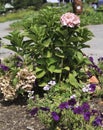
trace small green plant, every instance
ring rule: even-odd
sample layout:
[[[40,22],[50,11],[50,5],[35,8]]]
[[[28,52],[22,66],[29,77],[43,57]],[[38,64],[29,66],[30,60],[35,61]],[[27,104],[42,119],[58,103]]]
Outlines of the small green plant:
[[[32,103],[31,101],[31,104],[36,107],[33,107],[33,108],[30,112],[32,116],[37,115],[38,115],[39,119],[44,123],[47,128],[49,128],[49,130],[63,130],[73,130],[71,129],[80,130],[86,129],[85,130],[91,129],[92,130],[102,130],[102,119],[101,114],[98,110],[90,108],[90,104],[89,104],[86,102],[81,102],[83,103],[78,102],[77,98],[70,96],[72,97],[64,101],[60,98],[63,96],[58,97],[60,96],[55,97],[51,99],[50,100],[50,95],[45,95],[43,99],[38,98],[38,96],[34,97],[36,98],[35,104],[34,102]],[[62,100],[62,102],[59,101]],[[32,104],[34,103],[34,105]],[[29,101],[30,103],[30,100]]]

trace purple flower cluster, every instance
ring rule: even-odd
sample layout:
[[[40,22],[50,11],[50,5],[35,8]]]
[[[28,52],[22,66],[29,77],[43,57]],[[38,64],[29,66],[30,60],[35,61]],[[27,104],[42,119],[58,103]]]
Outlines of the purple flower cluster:
[[[84,102],[82,105],[78,106],[73,109],[74,114],[82,114],[85,120],[87,121],[91,120],[90,119],[91,114],[89,110],[90,110],[90,107],[88,103]]]
[[[22,57],[18,56],[16,56],[16,61],[15,65],[18,67],[21,67],[23,65],[23,61]]]
[[[4,71],[8,71],[9,69],[9,67],[5,65],[0,63],[0,69]]]
[[[90,107],[90,106],[87,102],[83,102],[81,105],[77,106],[76,107],[76,102],[75,98],[72,98],[66,102],[63,102],[56,108],[60,110],[60,111],[59,113],[55,111],[52,111],[51,113],[50,111],[50,109],[46,107],[42,107],[38,108],[37,107],[32,109],[30,113],[31,113],[32,116],[36,114],[38,111],[40,109],[44,111],[45,111],[50,112],[50,114],[51,114],[52,119],[57,122],[60,121],[61,117],[62,116],[63,116],[61,112],[65,109],[66,110],[71,109],[69,110],[73,111],[74,114],[77,114],[82,115],[85,121],[88,122],[93,115],[95,118],[92,122],[92,125],[98,127],[96,126],[100,126],[103,127],[103,115],[98,111],[93,109],[92,111]]]
[[[82,89],[83,92],[94,92],[96,88],[96,84],[89,84],[84,87]]]
[[[98,62],[103,62],[103,57],[99,57],[101,58],[98,58]]]
[[[94,63],[94,61],[93,57],[89,57],[89,59],[91,62],[91,64],[89,66],[89,70],[93,70],[97,72],[97,73],[101,75],[102,73],[103,75],[103,71]],[[103,57],[101,57],[97,60],[100,62],[102,61],[103,63]],[[87,72],[87,73],[90,78],[92,75],[90,71]]]
[[[36,115],[39,110],[46,111],[50,112],[49,111],[51,110],[47,107],[43,107],[37,108],[38,107],[34,108],[30,111],[31,116],[32,116]]]

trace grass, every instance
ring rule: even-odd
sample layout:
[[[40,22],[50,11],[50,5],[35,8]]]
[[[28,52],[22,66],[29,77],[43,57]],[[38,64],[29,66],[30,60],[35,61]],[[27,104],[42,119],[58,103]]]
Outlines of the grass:
[[[29,10],[21,9],[23,10],[14,11],[10,13],[6,13],[5,15],[0,15],[0,23],[3,22],[14,20],[21,19],[23,19],[25,15],[26,16],[30,15],[35,12],[33,10]]]

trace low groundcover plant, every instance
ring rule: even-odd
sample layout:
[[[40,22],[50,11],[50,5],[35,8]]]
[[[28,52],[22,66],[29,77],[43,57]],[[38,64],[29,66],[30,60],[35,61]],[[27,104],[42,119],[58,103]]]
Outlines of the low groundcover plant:
[[[33,108],[30,112],[32,116],[36,116],[34,115],[39,114],[37,115],[43,119],[40,119],[44,121],[41,122],[44,122],[46,126],[48,122],[49,126],[49,129],[57,129],[57,128],[65,130],[73,130],[71,129],[79,130],[79,129],[81,130],[86,129],[84,130],[93,129],[99,129],[98,130],[102,128],[103,126],[103,117],[102,113],[95,109],[91,109],[89,104],[87,102],[83,102],[81,105],[77,103],[75,98],[72,98],[67,101],[60,103],[58,107],[54,110],[56,111],[52,111],[47,107],[37,107]],[[44,115],[44,119],[43,118]]]

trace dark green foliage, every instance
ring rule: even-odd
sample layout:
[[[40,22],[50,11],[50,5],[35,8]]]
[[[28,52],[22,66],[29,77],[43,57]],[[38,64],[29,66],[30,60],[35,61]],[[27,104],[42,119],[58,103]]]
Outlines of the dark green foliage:
[[[42,6],[43,2],[43,0],[21,0],[23,1],[18,0],[14,0],[13,4],[15,8],[16,9],[27,8],[29,6],[35,6],[36,9],[38,9]]]
[[[41,10],[37,16],[36,16],[31,20],[25,21],[24,26],[24,33],[14,32],[9,35],[10,36],[5,37],[11,41],[11,45],[9,45],[6,47],[14,51],[20,55],[24,57],[28,58],[28,63],[32,65],[34,65],[34,71],[36,72],[36,76],[39,83],[39,86],[45,86],[51,79],[55,79],[57,83],[58,82],[63,81],[70,82],[72,81],[68,80],[70,72],[71,73],[73,73],[73,70],[76,70],[76,76],[74,74],[73,78],[75,79],[76,77],[80,78],[79,76],[83,74],[79,70],[88,62],[86,58],[83,55],[81,49],[87,47],[84,43],[92,38],[92,33],[88,30],[89,29],[76,27],[72,28],[64,26],[62,26],[60,22],[60,18],[64,11],[59,9],[61,8],[53,8],[49,7],[45,9]],[[26,37],[30,40],[23,40],[25,36]]]

